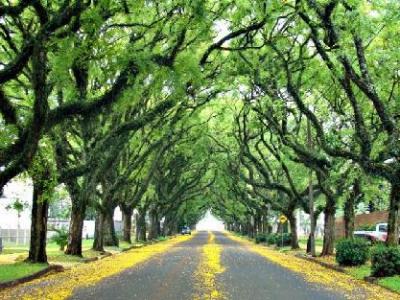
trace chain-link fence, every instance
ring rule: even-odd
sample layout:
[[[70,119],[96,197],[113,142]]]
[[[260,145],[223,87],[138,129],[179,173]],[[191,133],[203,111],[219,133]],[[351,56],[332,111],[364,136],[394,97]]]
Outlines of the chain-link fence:
[[[29,245],[30,239],[30,230],[28,229],[0,229],[0,238],[1,236],[3,242],[3,246],[6,245]]]

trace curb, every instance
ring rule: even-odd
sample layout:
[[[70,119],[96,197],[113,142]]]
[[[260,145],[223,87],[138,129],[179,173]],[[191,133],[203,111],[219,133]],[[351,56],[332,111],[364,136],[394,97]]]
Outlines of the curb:
[[[51,273],[55,273],[62,272],[64,271],[64,267],[60,265],[49,265],[48,267],[42,270],[30,275],[10,281],[0,283],[0,291],[9,288],[13,287],[20,284],[28,282],[34,280]]]
[[[82,260],[83,263],[88,263],[100,260],[105,258],[108,257],[112,256],[113,254],[108,252],[104,252],[104,254],[101,254],[103,255],[87,258]]]
[[[339,266],[332,265],[328,263],[320,261],[314,258],[309,256],[305,256],[300,254],[295,254],[294,256],[298,258],[300,258],[304,260],[311,261],[320,265],[327,268],[343,273],[347,273],[345,269]]]
[[[125,252],[133,249],[139,249],[144,247],[145,245],[146,244],[142,244],[140,245],[134,245],[127,248],[122,249],[121,252]]]

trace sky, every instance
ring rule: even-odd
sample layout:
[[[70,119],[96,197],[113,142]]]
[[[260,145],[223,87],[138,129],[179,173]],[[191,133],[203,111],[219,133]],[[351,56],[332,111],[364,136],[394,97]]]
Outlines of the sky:
[[[200,231],[204,230],[213,231],[222,231],[224,230],[224,226],[223,222],[218,219],[214,216],[212,215],[210,211],[208,211],[204,217],[200,220],[196,226],[196,230]]]

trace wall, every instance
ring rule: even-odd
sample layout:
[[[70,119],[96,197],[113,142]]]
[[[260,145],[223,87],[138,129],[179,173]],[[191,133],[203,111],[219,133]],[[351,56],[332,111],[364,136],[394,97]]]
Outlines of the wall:
[[[388,213],[387,211],[377,211],[372,213],[356,215],[355,218],[355,229],[357,230],[359,226],[366,225],[375,225],[378,223],[387,223]],[[344,222],[343,217],[341,217],[336,219],[335,223],[336,237],[344,237]]]

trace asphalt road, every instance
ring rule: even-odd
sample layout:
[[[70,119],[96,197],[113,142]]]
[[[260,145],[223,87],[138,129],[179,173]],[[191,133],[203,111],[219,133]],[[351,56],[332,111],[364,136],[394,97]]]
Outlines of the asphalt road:
[[[131,268],[115,276],[110,277],[93,286],[77,290],[71,299],[78,300],[99,299],[110,300],[129,299],[152,300],[180,300],[193,299],[196,283],[195,272],[201,256],[202,245],[207,244],[208,232],[200,232],[192,239],[178,245],[167,252],[157,256],[142,264]],[[221,233],[216,233],[216,242],[222,246],[221,263],[226,270],[216,277],[218,288],[227,299],[238,300],[294,299],[298,300],[307,299],[345,299],[343,295],[328,290],[318,285],[306,282],[302,277],[288,270],[278,266],[268,261],[263,257],[248,250],[239,243],[231,240]]]
[[[221,264],[226,268],[224,273],[220,275],[217,282],[227,299],[234,300],[241,300],[245,299],[258,300],[279,300],[277,299],[306,300],[321,300],[346,299],[343,295],[327,290],[321,286],[307,282],[299,275],[268,261],[263,257],[248,250],[239,243],[230,239],[221,233],[216,233],[216,242],[224,247],[221,257]]]

